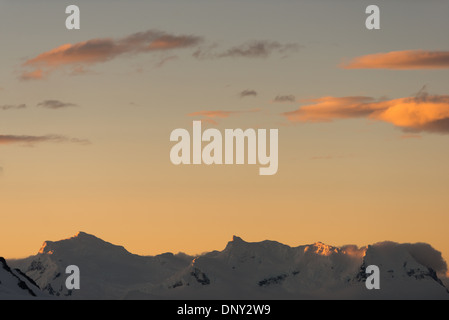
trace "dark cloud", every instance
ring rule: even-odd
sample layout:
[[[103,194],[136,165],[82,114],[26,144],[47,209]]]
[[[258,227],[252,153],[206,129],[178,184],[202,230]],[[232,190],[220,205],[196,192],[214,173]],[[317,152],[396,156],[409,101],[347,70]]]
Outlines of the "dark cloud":
[[[275,41],[253,41],[239,46],[233,47],[222,53],[217,56],[220,57],[247,57],[252,58],[263,57],[267,57],[274,52],[283,53],[281,54],[296,51],[299,47],[295,44],[281,44]]]
[[[211,45],[205,48],[201,48],[194,52],[193,56],[199,59],[226,58],[241,58],[239,57],[248,58],[265,58],[269,56],[274,53],[283,54],[287,54],[292,52],[296,52],[300,47],[299,45],[295,44],[282,44],[276,41],[260,41],[252,41],[236,46],[230,48],[224,51],[220,52],[213,52],[217,45]]]
[[[170,56],[163,57],[160,61],[154,66],[157,68],[161,67],[167,63],[167,62],[172,61],[178,59],[178,56],[174,55]]]
[[[241,98],[251,96],[257,96],[257,92],[254,90],[245,90],[241,92],[240,91],[239,95]]]
[[[42,102],[37,104],[38,107],[41,107],[51,109],[59,109],[69,107],[73,107],[77,106],[76,104],[72,103],[68,103],[62,102],[58,100],[46,100]]]
[[[17,109],[22,109],[27,108],[27,105],[25,104],[19,104],[17,105],[0,105],[0,110],[4,110]]]
[[[408,128],[406,127],[402,129],[406,132],[414,133],[418,133],[424,131],[433,133],[448,134],[449,134],[449,116],[448,118],[431,121],[428,122],[414,128]]]
[[[85,144],[90,144],[90,141],[85,139],[71,138],[66,136],[60,135],[56,135],[52,134],[52,135],[37,136],[23,135],[0,135],[0,145],[5,144],[21,144],[29,146],[33,146],[36,144],[45,142],[60,143],[73,143],[87,145]]]
[[[288,102],[295,102],[295,100],[296,100],[294,95],[279,95],[274,98],[273,102],[281,102],[279,103]]]

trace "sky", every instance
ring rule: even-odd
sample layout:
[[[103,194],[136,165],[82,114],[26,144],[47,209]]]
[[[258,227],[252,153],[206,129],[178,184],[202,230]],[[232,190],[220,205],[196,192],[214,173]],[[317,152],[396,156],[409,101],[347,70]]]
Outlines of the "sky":
[[[449,1],[359,1],[227,0],[110,1],[0,0],[0,174],[1,256],[18,259],[36,253],[42,241],[63,239],[83,231],[123,246],[132,253],[147,255],[182,251],[192,255],[224,247],[234,234],[248,241],[274,240],[293,246],[320,241],[337,246],[348,244],[365,245],[388,240],[404,243],[428,242],[449,261],[449,201],[449,149],[445,148],[449,140],[449,34]],[[202,120],[204,129],[262,128],[279,130],[279,169],[275,175],[260,176],[257,165],[173,165],[170,161],[170,133],[178,127],[191,131],[193,120]],[[380,7],[380,30],[368,30],[365,25],[367,5],[376,4]],[[67,30],[65,8],[73,3],[80,7],[80,30]]]

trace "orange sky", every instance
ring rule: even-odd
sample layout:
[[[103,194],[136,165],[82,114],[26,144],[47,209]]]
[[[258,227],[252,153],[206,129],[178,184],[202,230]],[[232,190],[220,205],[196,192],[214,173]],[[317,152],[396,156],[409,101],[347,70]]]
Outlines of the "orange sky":
[[[100,1],[80,1],[81,30],[65,30],[65,4],[8,2],[4,5],[0,27],[13,26],[0,35],[2,50],[0,84],[0,210],[2,225],[0,256],[13,259],[36,253],[44,240],[60,240],[83,230],[141,255],[183,251],[192,254],[223,248],[234,234],[248,241],[274,240],[294,246],[319,241],[333,245],[356,244],[361,246],[386,240],[429,243],[449,260],[448,215],[449,151],[445,147],[449,138],[448,51],[447,35],[441,30],[448,30],[447,3],[411,3],[406,19],[398,3],[382,2],[381,30],[367,31],[364,22],[366,1],[355,4],[280,1],[244,2],[133,2],[116,1],[108,5],[107,15]],[[169,159],[171,131],[179,127],[192,131],[192,120],[203,120],[203,128],[262,128],[279,130],[279,171],[273,176],[259,176],[258,165],[174,166]],[[14,23],[17,16],[24,17],[20,24]]]

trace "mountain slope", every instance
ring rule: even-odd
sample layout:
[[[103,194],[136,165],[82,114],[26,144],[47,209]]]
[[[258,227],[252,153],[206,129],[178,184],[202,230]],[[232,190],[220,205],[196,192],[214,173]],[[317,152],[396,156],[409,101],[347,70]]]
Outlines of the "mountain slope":
[[[23,299],[44,298],[46,295],[41,292],[40,289],[35,282],[24,274],[18,269],[11,269],[8,265],[4,258],[0,257],[0,300],[9,299]]]

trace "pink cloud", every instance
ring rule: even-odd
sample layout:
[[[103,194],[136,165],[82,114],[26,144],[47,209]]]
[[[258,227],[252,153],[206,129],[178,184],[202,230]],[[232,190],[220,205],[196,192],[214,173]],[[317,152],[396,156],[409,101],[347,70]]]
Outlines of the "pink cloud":
[[[348,62],[341,66],[346,69],[394,69],[399,70],[412,69],[440,69],[449,68],[449,51],[435,51],[413,50],[406,51],[396,51],[384,53],[371,54],[357,57]]]
[[[160,31],[148,30],[150,31],[136,33],[121,39],[102,38],[90,40],[73,44],[65,44],[50,50],[26,61],[22,66],[26,69],[32,69],[23,72],[21,78],[25,80],[42,79],[51,72],[59,68],[68,67],[73,71],[84,70],[84,67],[99,63],[105,62],[126,54],[134,54],[177,49],[184,48],[196,45],[201,41],[200,37],[188,35],[175,36]]]

